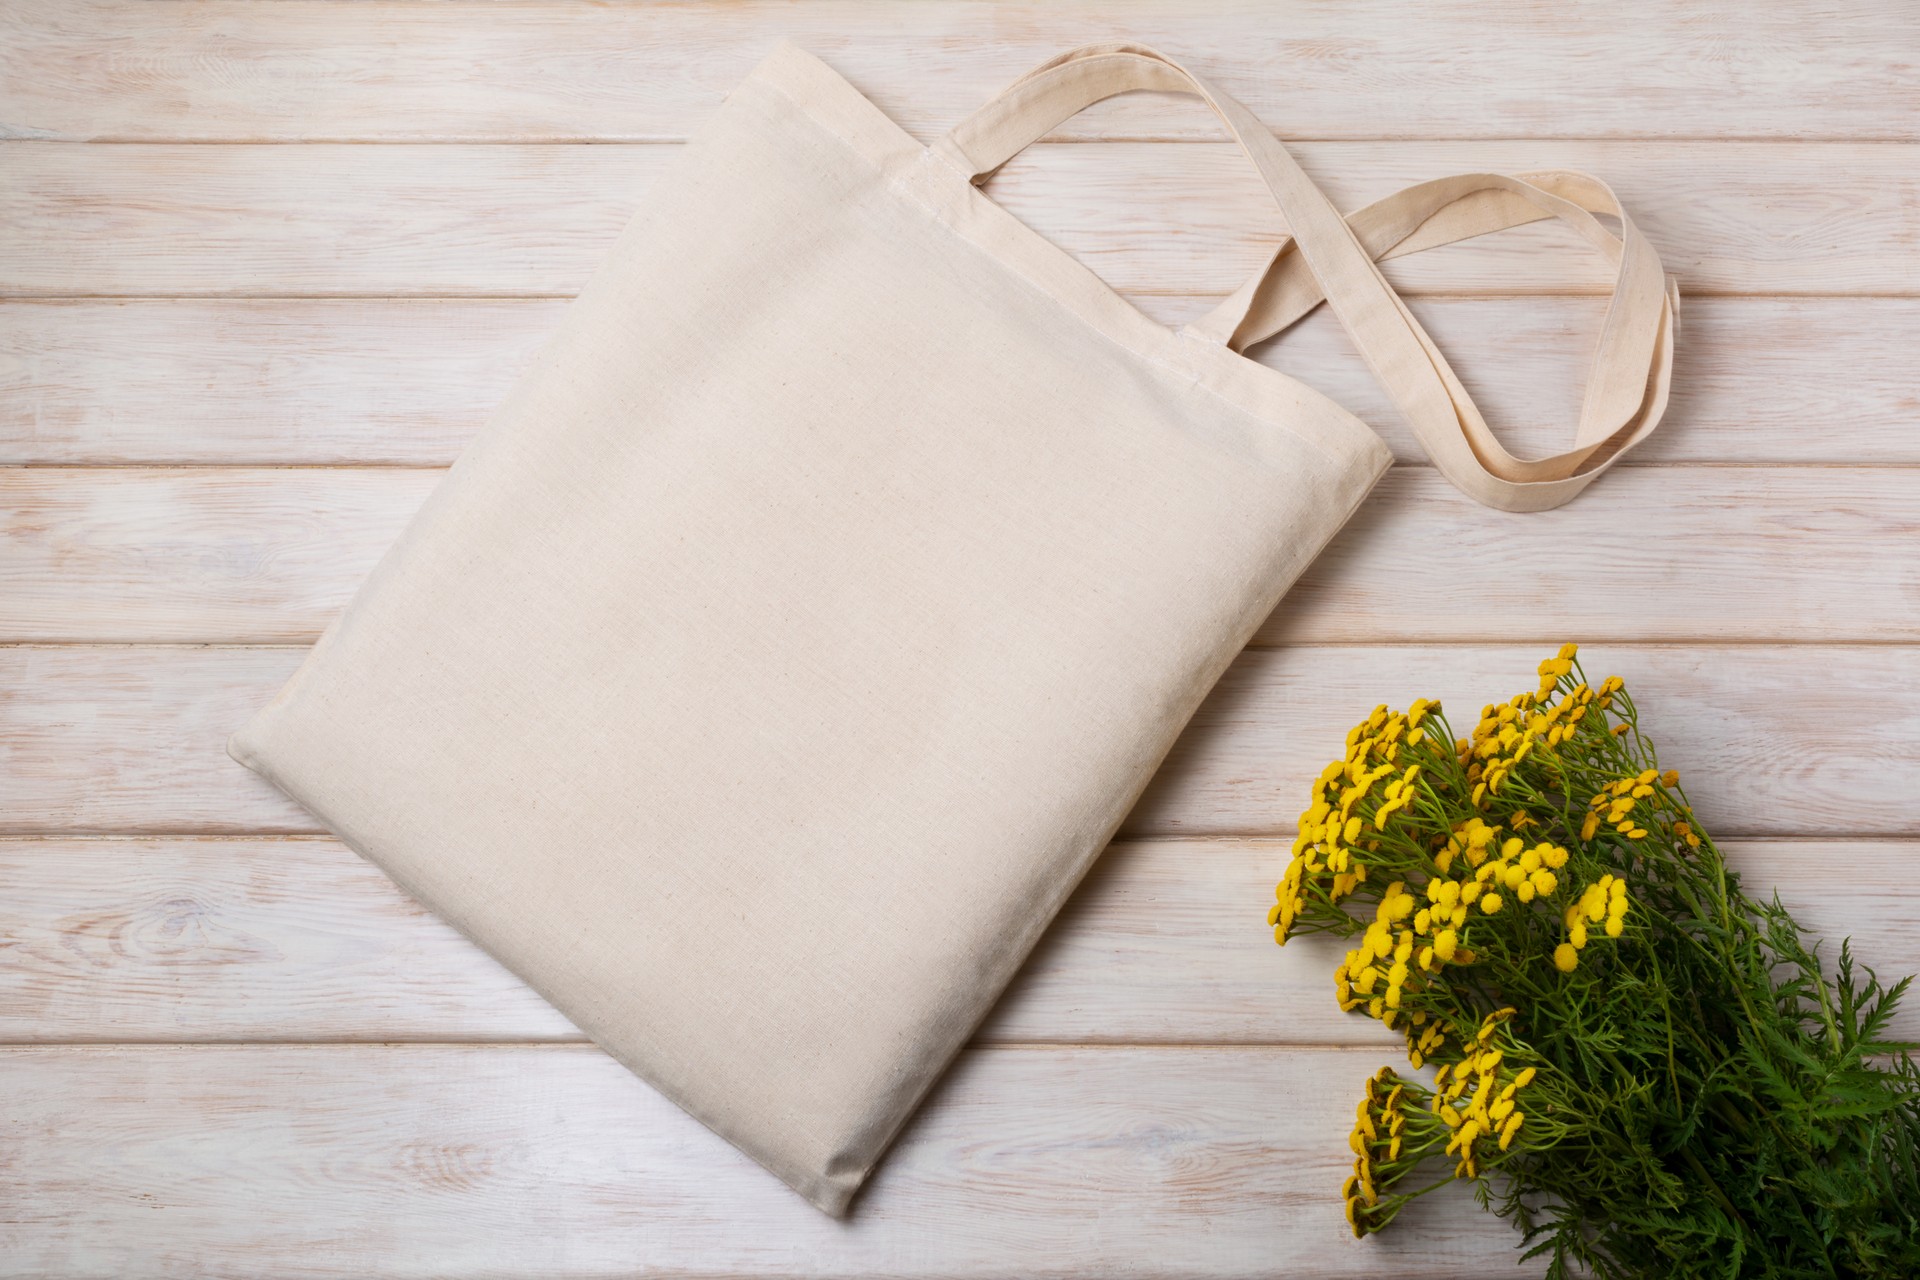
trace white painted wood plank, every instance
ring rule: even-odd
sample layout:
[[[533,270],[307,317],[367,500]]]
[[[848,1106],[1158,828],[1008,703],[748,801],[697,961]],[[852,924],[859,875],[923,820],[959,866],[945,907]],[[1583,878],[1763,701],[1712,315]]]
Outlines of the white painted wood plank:
[[[0,999],[0,1042],[574,1042],[584,1038],[561,1015],[345,847],[323,838],[0,840]],[[1392,1056],[1399,1037],[1334,1006],[1329,975],[1341,949],[1330,939],[1310,936],[1276,948],[1262,918],[1289,851],[1280,840],[1118,842],[1103,855],[976,1038],[978,1043],[1240,1043],[1370,1045]],[[1733,842],[1728,855],[1758,897],[1777,889],[1831,958],[1849,934],[1859,959],[1889,978],[1920,970],[1920,938],[1908,927],[1920,904],[1920,842],[1852,840]],[[1920,1003],[1899,1014],[1894,1034],[1920,1038]]]
[[[0,609],[0,640],[310,640],[333,617],[439,481],[441,472],[400,469],[259,470],[234,468],[191,470],[15,468],[0,473],[0,577],[7,585]]]
[[[265,781],[227,757],[223,745],[234,730],[269,700],[300,663],[305,651],[293,648],[154,648],[27,646],[0,649],[0,821],[6,831],[315,831],[315,820]]]
[[[1590,646],[1582,659],[1590,677],[1618,673],[1630,682],[1644,730],[1657,745],[1663,765],[1681,771],[1703,824],[1718,836],[1920,834],[1920,649],[1912,646],[1702,645],[1666,647]],[[1301,808],[1301,782],[1340,753],[1346,730],[1377,702],[1405,707],[1418,696],[1438,697],[1456,710],[1457,728],[1470,728],[1482,705],[1523,690],[1541,655],[1539,647],[1396,647],[1250,650],[1235,663],[1201,708],[1127,821],[1132,832],[1160,834],[1291,834]]]
[[[1391,1049],[996,1047],[969,1052],[848,1225],[830,1224],[596,1052],[572,1045],[248,1047],[0,1049],[0,1273],[75,1275],[821,1273],[887,1275],[1480,1275],[1509,1269],[1512,1236],[1452,1196],[1366,1246],[1347,1242],[1336,1199],[1353,1088]],[[1914,462],[1906,298],[1701,301],[1703,293],[1920,293],[1911,10],[1883,0],[1838,16],[1741,5],[1630,5],[1587,16],[1470,6],[1384,22],[1376,0],[1348,6],[1128,10],[1129,32],[1191,55],[1292,136],[1485,138],[1485,143],[1312,143],[1302,155],[1348,206],[1420,177],[1471,167],[1586,166],[1612,179],[1689,288],[1680,405],[1644,460]],[[798,33],[926,136],[1040,56],[1113,32],[1110,7],[446,4],[81,4],[0,8],[0,135],[79,138],[673,139],[685,135],[778,33]],[[670,155],[665,147],[72,147],[36,142],[0,148],[0,289],[27,294],[570,294]],[[478,1021],[536,1039],[567,1036],[566,1023],[331,841],[169,839],[0,842],[0,1034],[244,1038],[260,1034],[449,1036]],[[122,327],[97,302],[0,308],[0,462],[444,462],[496,398],[560,303],[401,299],[314,304],[155,302]],[[1339,616],[1480,617],[1474,640],[1535,634],[1544,620],[1584,635],[1681,635],[1912,638],[1912,472],[1739,473],[1648,505],[1499,534],[1432,501],[1400,502],[1332,551],[1265,639],[1347,636]],[[312,820],[223,755],[221,740],[292,671],[293,648],[0,647],[0,825],[11,831],[310,831]],[[301,480],[254,472],[36,508],[50,528],[0,552],[0,634],[58,601],[61,566],[96,635],[215,618],[226,637],[322,620],[410,507],[391,496],[430,477],[346,478],[317,506]],[[1340,1037],[1308,954],[1274,949],[1255,920],[1282,855],[1270,842],[1178,839],[1123,843],[1106,858],[985,1033],[998,1041]],[[1633,678],[1656,732],[1720,832],[1920,834],[1920,648],[1880,645],[1618,647],[1595,662]],[[1276,832],[1290,826],[1302,781],[1373,701],[1439,692],[1461,707],[1526,684],[1534,646],[1267,649],[1238,662],[1129,824],[1138,833]],[[1263,193],[1223,147],[1044,147],[994,188],[1016,212],[1168,316],[1235,282],[1274,227]],[[1913,968],[1907,841],[1743,844],[1737,856],[1891,971]],[[1590,327],[1562,349],[1543,300],[1420,303],[1459,317],[1458,365],[1522,448],[1544,448]],[[1413,292],[1504,294],[1595,288],[1599,276],[1561,237],[1531,232],[1393,268]],[[1083,118],[1069,137],[1208,137],[1194,106],[1143,95]],[[1509,584],[1391,559],[1430,541],[1508,568]],[[1572,136],[1853,138],[1837,145],[1500,141]],[[1320,325],[1266,358],[1320,366],[1340,341]],[[1397,433],[1351,363],[1323,385]],[[1516,562],[1566,579],[1519,584]],[[1860,883],[1825,874],[1843,856]]]
[[[0,1041],[577,1041],[584,1039],[571,1023],[454,930],[428,913],[370,864],[332,840],[285,838],[0,841],[0,878],[9,886],[0,920]]]
[[[223,753],[229,733],[275,694],[303,657],[297,647],[0,646],[0,833],[233,833],[318,831],[311,817]],[[1588,650],[1589,674],[1619,673],[1631,681],[1664,762],[1683,771],[1706,826],[1720,836],[1920,835],[1920,647],[1900,645],[1702,645],[1687,646],[1599,645]],[[1482,703],[1531,686],[1541,645],[1394,646],[1252,649],[1238,659],[1196,716],[1127,823],[1127,835],[1292,835],[1305,781],[1339,750],[1346,729],[1381,700],[1405,707],[1416,696],[1444,697],[1469,725]]]
[[[449,464],[493,410],[559,321],[567,303],[559,299],[497,300],[197,300],[0,301],[0,463],[293,463]]]
[[[1414,16],[1388,0],[1271,8],[1228,0],[1174,5],[920,3],[879,8],[858,3],[502,4],[321,3],[10,4],[0,31],[0,129],[13,136],[83,139],[667,139],[684,137],[780,38],[792,39],[823,57],[919,134],[942,130],[1031,66],[1082,43],[1128,37],[1184,58],[1290,137],[1390,136],[1911,137],[1920,100],[1908,55],[1920,38],[1913,9],[1899,0],[1875,0],[1839,9],[1697,0],[1684,5],[1628,0],[1593,11],[1510,2],[1427,6]],[[1086,115],[1062,132],[1077,137],[1208,136],[1203,113],[1150,97]]]
[[[1391,471],[1262,628],[1259,643],[1558,639],[1920,640],[1920,560],[1907,552],[1920,541],[1920,468],[1624,468],[1598,482],[1587,499],[1550,512],[1519,516],[1488,509],[1463,496],[1431,467]],[[0,570],[8,587],[0,611],[0,642],[276,642],[310,641],[336,615],[438,481],[438,471],[388,468],[252,469],[17,468],[0,471]]]
[[[0,302],[0,463],[448,465],[520,374],[568,305],[563,299],[93,299]],[[1899,298],[1707,298],[1686,301],[1672,401],[1660,430],[1633,454],[1629,463],[1920,463],[1920,383],[1911,354],[1920,347],[1920,300]],[[1528,457],[1567,446],[1606,302],[1599,297],[1417,298],[1410,304],[1441,345],[1510,449]],[[1404,463],[1425,457],[1332,318],[1323,311],[1251,354],[1328,394],[1376,426]],[[1164,323],[1184,323],[1216,300],[1210,297],[1137,295],[1134,301]]]
[[[639,202],[657,187],[678,148],[661,146],[98,145],[0,142],[0,164],[12,177],[0,190],[0,293],[23,295],[541,295],[574,293]],[[1353,209],[1410,183],[1460,171],[1579,168],[1607,178],[1685,288],[1696,293],[1907,294],[1920,293],[1920,144],[1492,140],[1476,142],[1321,142],[1301,145],[1297,153],[1339,206]],[[1227,144],[1043,144],[1012,161],[989,190],[1014,213],[1127,293],[1223,293],[1239,285],[1279,234],[1278,214],[1243,154]],[[1391,263],[1387,274],[1410,293],[1548,293],[1605,291],[1601,259],[1560,226],[1543,223]]]
[[[1338,1198],[1354,1101],[1379,1054],[1250,1048],[998,1049],[966,1053],[911,1125],[844,1223],[827,1219],[599,1052],[583,1047],[331,1047],[0,1049],[0,1145],[6,1163],[8,1211],[0,1223],[0,1263],[10,1275],[155,1277],[576,1276],[795,1274],[850,1276],[1403,1276],[1515,1275],[1516,1233],[1449,1188],[1367,1243],[1348,1235]]]
[[[1318,557],[1259,633],[1260,643],[1522,639],[1545,630],[1573,640],[1910,640],[1920,636],[1920,562],[1920,472],[1907,468],[1622,468],[1594,484],[1587,500],[1531,516],[1493,512],[1461,494],[1431,469],[1395,469],[1384,478],[1358,514]]]

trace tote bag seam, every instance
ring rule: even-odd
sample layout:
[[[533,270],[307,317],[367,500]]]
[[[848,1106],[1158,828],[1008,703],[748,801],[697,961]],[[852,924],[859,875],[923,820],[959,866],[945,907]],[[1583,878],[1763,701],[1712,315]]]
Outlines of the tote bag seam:
[[[1235,353],[1236,357],[1263,373],[1326,400],[1334,410],[1347,416],[1368,439],[1345,451],[1321,436],[1330,434],[1305,430],[1289,422],[1264,416],[1211,386],[1190,364],[1184,368],[1121,339],[1089,319],[1056,292],[963,234],[933,207],[906,188],[903,175],[888,176],[856,141],[770,77],[755,81],[781,97],[867,167],[886,179],[885,190],[925,215],[948,236],[1069,315],[1076,324],[1137,359],[1195,389],[1266,430],[1278,431],[1314,449],[1320,456],[1339,467],[1365,468],[1367,454],[1384,447],[1377,432],[1342,406],[1306,384]],[[968,198],[991,208],[1029,233],[1039,234],[967,182]],[[923,165],[936,149],[923,146],[915,163]],[[1048,243],[1048,247],[1083,267],[1063,250]],[[1175,331],[1163,329],[1173,341],[1184,341]],[[958,172],[948,163],[949,172]]]

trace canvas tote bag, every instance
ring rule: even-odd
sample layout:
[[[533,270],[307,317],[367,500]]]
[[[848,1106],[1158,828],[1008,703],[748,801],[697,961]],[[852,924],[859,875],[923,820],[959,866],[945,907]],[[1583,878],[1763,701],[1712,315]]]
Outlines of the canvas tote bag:
[[[1236,353],[1328,300],[1447,477],[1480,500],[1518,510],[1564,502],[1655,425],[1667,391],[1674,295],[1651,250],[1602,184],[1575,174],[1471,175],[1424,184],[1343,219],[1246,109],[1157,52],[1111,44],[1070,53],[1030,74],[930,148],[918,144],[819,60],[782,47],[739,87],[622,235],[539,358],[277,698],[234,736],[230,749],[546,997],[607,1051],[828,1212],[838,1215],[1100,851],[1217,677],[1390,463],[1368,427],[1313,390]],[[1131,89],[1185,90],[1207,101],[1269,186],[1292,236],[1241,290],[1183,329],[1159,326],[981,192],[975,181],[1086,104]],[[1545,217],[1565,219],[1619,268],[1575,448],[1542,462],[1504,452],[1374,260]]]

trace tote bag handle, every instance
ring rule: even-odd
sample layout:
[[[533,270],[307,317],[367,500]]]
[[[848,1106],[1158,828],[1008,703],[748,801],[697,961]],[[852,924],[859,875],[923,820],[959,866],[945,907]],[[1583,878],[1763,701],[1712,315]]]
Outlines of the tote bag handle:
[[[1103,43],[1067,53],[1032,71],[955,127],[935,148],[975,179],[991,172],[1079,110],[1122,92],[1144,89],[1192,93],[1204,100],[1251,159],[1273,195],[1290,233],[1259,272],[1187,331],[1238,350],[1274,334],[1326,300],[1438,469],[1463,492],[1487,505],[1510,511],[1544,510],[1567,502],[1656,426],[1667,402],[1678,294],[1654,251],[1603,182],[1571,171],[1552,171],[1520,175],[1466,174],[1415,185],[1344,218],[1267,128],[1241,104],[1172,59],[1141,45]],[[1612,298],[1602,327],[1572,450],[1534,461],[1515,457],[1500,444],[1438,348],[1379,270],[1376,262],[1549,217],[1561,218],[1601,251],[1616,267]],[[1619,231],[1610,231],[1595,214],[1616,218]]]

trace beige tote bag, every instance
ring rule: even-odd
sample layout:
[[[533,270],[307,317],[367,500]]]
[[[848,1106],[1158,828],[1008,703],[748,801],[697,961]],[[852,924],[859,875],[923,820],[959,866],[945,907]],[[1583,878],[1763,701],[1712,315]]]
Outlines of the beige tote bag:
[[[569,1015],[595,1042],[829,1213],[840,1214],[933,1081],[973,1032],[1231,659],[1390,463],[1373,431],[1320,394],[1237,353],[1328,300],[1447,477],[1478,499],[1517,511],[1562,503],[1655,426],[1666,396],[1675,297],[1653,253],[1602,184],[1572,173],[1455,177],[1413,188],[1344,220],[1247,110],[1162,55],[1112,44],[1068,54],[1025,78],[930,148],[918,144],[819,60],[783,47],[739,87],[619,240],[540,357],[278,697],[234,737],[231,750]],[[1293,237],[1245,287],[1179,331],[1154,323],[980,191],[975,181],[1084,105],[1133,88],[1195,92],[1215,110],[1270,188]],[[1545,217],[1564,218],[1619,267],[1575,448],[1543,462],[1504,453],[1374,260]]]

